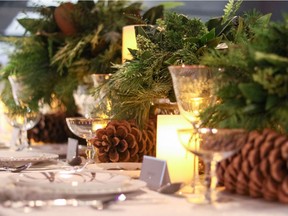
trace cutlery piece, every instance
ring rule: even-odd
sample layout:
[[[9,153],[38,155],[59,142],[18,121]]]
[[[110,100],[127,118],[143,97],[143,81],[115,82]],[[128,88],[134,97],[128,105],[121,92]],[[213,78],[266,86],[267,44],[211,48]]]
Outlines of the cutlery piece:
[[[25,164],[15,167],[3,166],[5,167],[0,167],[0,171],[7,171],[15,173],[20,172],[29,168],[33,165],[32,164],[31,162],[26,164]]]

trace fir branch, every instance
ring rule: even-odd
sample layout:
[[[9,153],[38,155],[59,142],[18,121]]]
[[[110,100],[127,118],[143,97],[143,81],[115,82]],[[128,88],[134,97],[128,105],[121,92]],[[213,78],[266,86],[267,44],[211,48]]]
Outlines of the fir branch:
[[[235,16],[236,13],[239,9],[242,3],[242,0],[229,0],[227,4],[226,3],[224,10],[223,8],[224,15],[222,17],[222,23],[225,23],[234,16]]]
[[[82,38],[74,40],[68,40],[66,44],[61,48],[58,51],[53,57],[51,61],[51,65],[53,66],[57,66],[57,70],[61,76],[62,75],[63,75],[67,69],[68,68],[70,67],[73,62],[74,61],[79,58],[84,51],[84,50],[90,42],[94,35],[90,34]]]

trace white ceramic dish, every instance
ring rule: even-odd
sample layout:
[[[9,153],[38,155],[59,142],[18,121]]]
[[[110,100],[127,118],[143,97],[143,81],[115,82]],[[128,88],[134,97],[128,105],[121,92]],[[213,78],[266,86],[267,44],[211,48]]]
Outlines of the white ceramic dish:
[[[54,154],[58,154],[58,155],[63,157],[66,156],[67,152],[67,144],[44,144],[42,145],[36,145],[32,146],[32,150],[36,152],[42,152]]]
[[[138,190],[146,185],[146,183],[142,181],[138,180],[134,180],[129,177],[124,175],[120,175],[104,172],[80,172],[82,173],[75,172],[61,171],[59,172],[42,172],[20,173],[17,177],[13,176],[13,178],[17,185],[26,186],[35,188],[36,187],[44,191],[47,193],[57,194],[68,197],[87,195],[105,195],[122,193],[126,193]]]
[[[30,151],[29,150],[25,151],[20,151],[4,150],[0,150],[0,166],[18,166],[22,164],[30,162],[34,163],[48,161],[58,159],[59,156],[56,154],[46,153]]]

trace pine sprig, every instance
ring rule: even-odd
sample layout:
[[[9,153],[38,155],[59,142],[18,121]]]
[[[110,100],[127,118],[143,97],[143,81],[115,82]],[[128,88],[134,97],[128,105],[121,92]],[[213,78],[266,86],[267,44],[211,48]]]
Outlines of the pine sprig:
[[[227,4],[226,4],[224,9],[223,10],[224,14],[222,18],[222,23],[225,23],[234,16],[236,15],[236,13],[239,9],[242,3],[242,0],[229,0]]]

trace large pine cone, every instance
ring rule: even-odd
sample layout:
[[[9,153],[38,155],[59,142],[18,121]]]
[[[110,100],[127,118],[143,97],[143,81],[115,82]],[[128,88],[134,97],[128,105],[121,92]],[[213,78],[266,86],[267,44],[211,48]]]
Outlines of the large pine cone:
[[[103,129],[98,129],[96,132],[96,137],[91,141],[97,150],[97,159],[101,162],[142,162],[144,155],[148,155],[155,156],[156,152],[156,127],[153,121],[149,121],[146,129],[141,130],[137,127],[135,123],[129,121],[123,120],[121,121],[113,120]]]
[[[274,201],[279,201],[284,203],[288,203],[288,137],[269,129],[267,129],[262,132],[255,131],[249,132],[249,137],[247,142],[243,147],[241,151],[232,158],[222,161],[219,165],[217,171],[220,185],[223,184],[228,191],[243,195],[248,195],[257,198],[262,197],[267,200]]]

